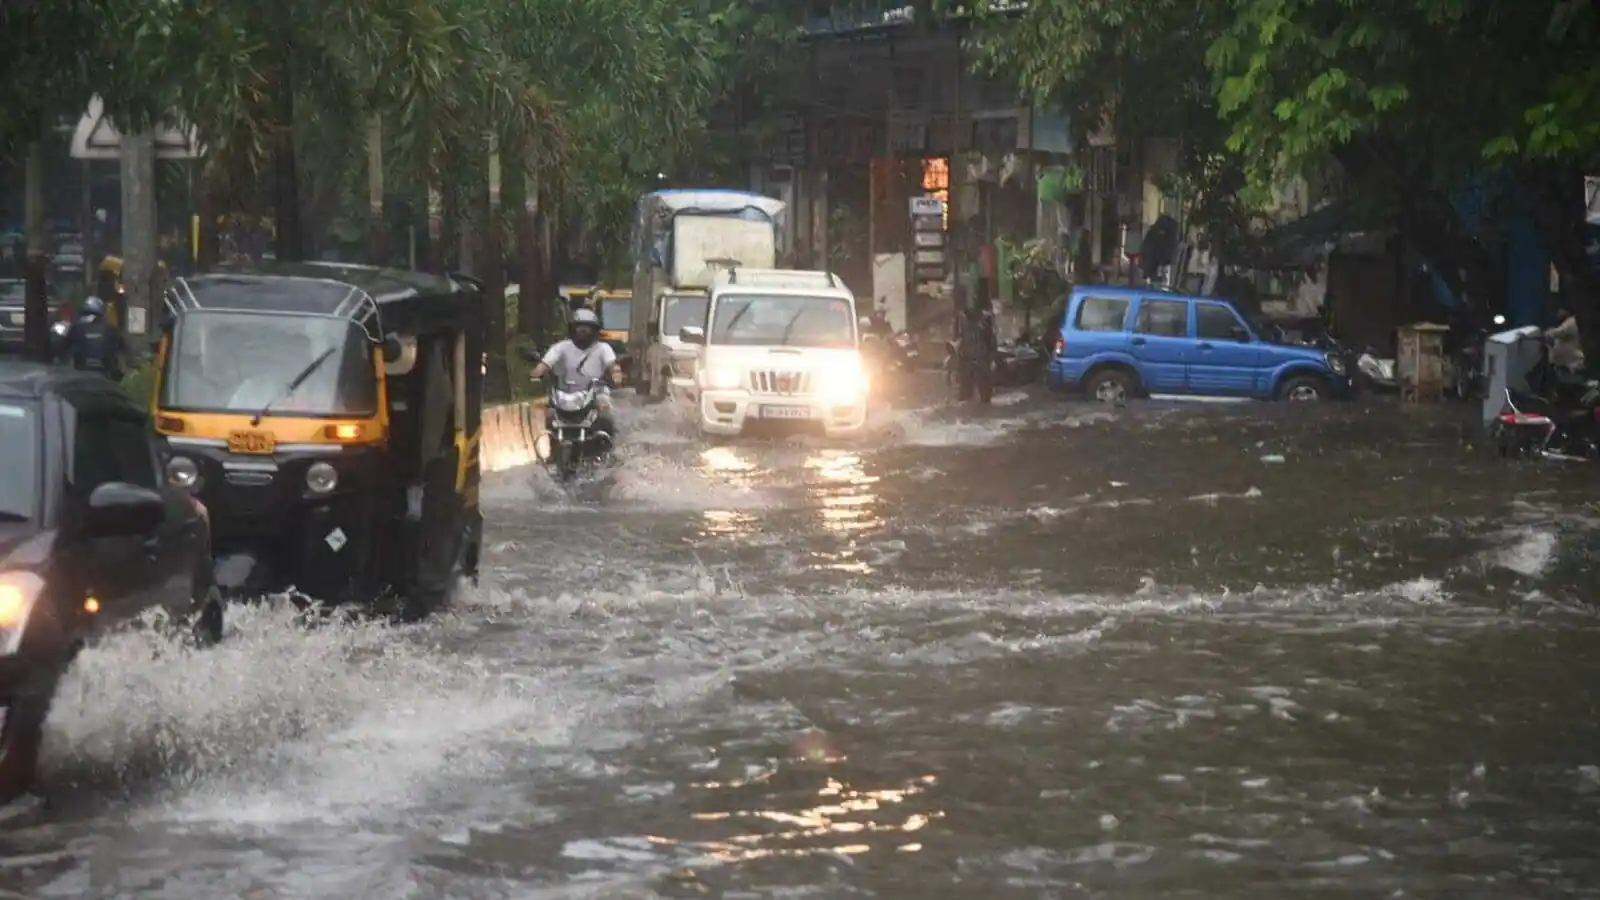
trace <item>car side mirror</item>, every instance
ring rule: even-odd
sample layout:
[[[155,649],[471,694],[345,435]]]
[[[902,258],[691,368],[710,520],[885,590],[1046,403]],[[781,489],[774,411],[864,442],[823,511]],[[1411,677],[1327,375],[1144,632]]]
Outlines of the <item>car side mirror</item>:
[[[542,355],[536,346],[527,345],[520,348],[519,355],[523,361],[531,364],[535,364],[542,361]]]
[[[651,320],[648,325],[648,334],[653,337],[658,337],[662,335],[662,324],[660,320]]]
[[[123,482],[109,482],[97,486],[89,496],[84,523],[86,535],[92,538],[129,536],[152,532],[165,520],[166,506],[164,498],[154,490]]]
[[[383,345],[383,359],[386,365],[391,365],[400,361],[404,354],[404,346],[397,336],[392,334],[384,338]]]
[[[682,326],[679,332],[679,339],[686,344],[697,345],[704,345],[706,342],[706,336],[703,328],[696,326]]]

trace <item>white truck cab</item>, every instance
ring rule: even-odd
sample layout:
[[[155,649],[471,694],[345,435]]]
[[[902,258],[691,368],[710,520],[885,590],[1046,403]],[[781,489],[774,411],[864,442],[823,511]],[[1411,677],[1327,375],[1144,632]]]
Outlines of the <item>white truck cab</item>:
[[[855,297],[834,274],[822,271],[734,268],[718,275],[713,285],[703,326],[681,326],[679,338],[698,351],[691,388],[683,392],[685,400],[694,404],[702,434],[739,435],[752,420],[777,421],[819,429],[828,436],[844,436],[865,428],[869,385],[859,351]]]

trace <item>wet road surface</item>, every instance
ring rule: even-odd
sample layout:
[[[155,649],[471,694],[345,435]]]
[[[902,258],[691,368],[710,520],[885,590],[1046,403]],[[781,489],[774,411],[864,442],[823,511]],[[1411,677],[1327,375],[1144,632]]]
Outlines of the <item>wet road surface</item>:
[[[1591,609],[1600,480],[1584,465],[1509,465],[1466,448],[1472,431],[1446,410],[1404,416],[1387,407],[1152,406],[1108,410],[1012,393],[979,416],[908,403],[877,416],[874,436],[855,445],[772,441],[709,447],[689,438],[665,409],[626,409],[628,464],[597,503],[572,503],[531,470],[499,474],[485,497],[493,524],[487,577],[438,620],[401,630],[371,624],[299,629],[283,604],[237,611],[224,646],[196,654],[136,633],[86,652],[52,713],[43,798],[0,818],[0,886],[30,897],[298,898],[1600,897],[1600,631]]]

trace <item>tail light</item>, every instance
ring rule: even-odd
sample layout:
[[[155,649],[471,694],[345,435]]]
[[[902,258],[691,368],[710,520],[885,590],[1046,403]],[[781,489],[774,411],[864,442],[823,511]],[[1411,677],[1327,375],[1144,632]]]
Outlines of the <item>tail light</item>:
[[[1596,407],[1593,411],[1593,415],[1595,423],[1600,423],[1600,407]]]
[[[1058,337],[1054,343],[1053,348],[1054,355],[1059,356],[1064,353],[1065,343],[1064,338]]]

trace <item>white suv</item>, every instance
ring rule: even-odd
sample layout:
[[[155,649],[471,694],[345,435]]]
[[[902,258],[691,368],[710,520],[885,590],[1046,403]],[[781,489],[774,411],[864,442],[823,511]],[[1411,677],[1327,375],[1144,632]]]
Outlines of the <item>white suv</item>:
[[[734,268],[720,275],[713,286],[704,327],[684,327],[679,334],[687,345],[699,345],[693,387],[684,397],[695,404],[702,434],[739,435],[750,420],[777,421],[816,428],[832,437],[861,431],[866,425],[868,382],[859,353],[855,297],[831,272]]]

